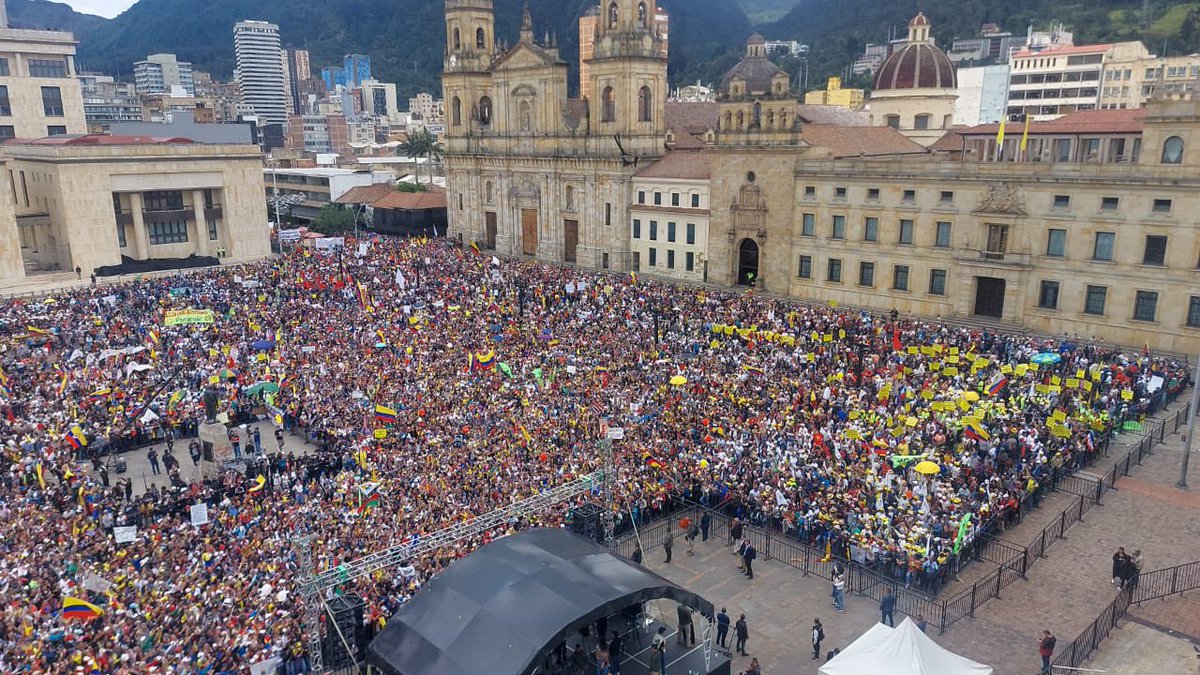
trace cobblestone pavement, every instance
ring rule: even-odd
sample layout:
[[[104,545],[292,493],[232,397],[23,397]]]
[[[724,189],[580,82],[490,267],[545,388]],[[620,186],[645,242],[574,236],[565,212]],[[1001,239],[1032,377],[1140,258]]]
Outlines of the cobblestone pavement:
[[[1087,668],[1115,675],[1187,675],[1200,672],[1200,662],[1189,640],[1136,623],[1126,621],[1105,641],[1103,650],[1086,664]],[[1062,671],[1064,675],[1071,671]]]

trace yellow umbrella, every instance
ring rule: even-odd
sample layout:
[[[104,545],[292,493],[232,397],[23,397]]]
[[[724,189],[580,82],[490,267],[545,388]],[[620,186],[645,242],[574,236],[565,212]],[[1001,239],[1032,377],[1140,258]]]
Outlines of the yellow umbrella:
[[[682,375],[677,375],[672,377],[669,381],[671,385],[677,386],[681,386],[687,383],[688,381],[686,377]]]
[[[971,402],[975,402],[979,401],[980,397],[978,393],[974,391],[968,391],[963,394],[963,399]]]
[[[917,472],[926,475],[930,475],[938,473],[940,470],[939,466],[935,463],[928,460],[924,460],[915,465],[914,468]]]

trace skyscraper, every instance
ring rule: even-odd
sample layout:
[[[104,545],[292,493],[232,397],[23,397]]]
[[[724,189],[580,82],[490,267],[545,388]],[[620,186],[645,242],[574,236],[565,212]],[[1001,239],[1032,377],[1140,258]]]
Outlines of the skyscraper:
[[[359,87],[363,81],[372,79],[370,57],[366,55],[358,54],[346,54],[343,60],[343,67],[345,71],[345,85],[349,88]]]
[[[150,55],[144,60],[135,63],[134,67],[136,91],[143,94],[170,93],[174,87],[179,87],[186,91],[189,96],[194,95],[193,68],[190,62],[178,61],[175,54],[160,53]]]
[[[289,89],[292,99],[293,109],[297,115],[303,113],[303,97],[301,93],[301,83],[311,77],[310,56],[308,50],[300,49],[286,49],[286,54]]]
[[[237,23],[234,29],[234,41],[237,72],[236,77],[242,91],[244,102],[252,107],[257,115],[266,123],[286,124],[288,120],[287,80],[280,40],[278,26],[269,22],[247,20]]]

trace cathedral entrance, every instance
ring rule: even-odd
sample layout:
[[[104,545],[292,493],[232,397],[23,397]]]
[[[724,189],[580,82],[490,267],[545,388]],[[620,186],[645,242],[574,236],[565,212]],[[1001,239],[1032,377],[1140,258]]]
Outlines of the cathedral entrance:
[[[538,211],[535,209],[521,209],[522,243],[522,254],[536,257],[538,248]]]
[[[572,263],[577,262],[576,250],[578,246],[579,236],[579,225],[577,220],[564,220],[563,225],[564,256],[563,261]]]
[[[759,274],[759,245],[752,239],[743,239],[739,246],[738,261],[738,274],[737,285],[755,287]]]
[[[974,310],[974,315],[989,317],[998,319],[1002,318],[1005,298],[1006,282],[1003,278],[976,277],[976,294]]]
[[[485,247],[492,250],[496,250],[497,226],[497,213],[489,211],[485,213]]]

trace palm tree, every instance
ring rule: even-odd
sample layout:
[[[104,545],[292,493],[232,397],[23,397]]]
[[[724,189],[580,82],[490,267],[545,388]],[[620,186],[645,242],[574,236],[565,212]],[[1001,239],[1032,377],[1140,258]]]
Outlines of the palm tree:
[[[441,161],[444,149],[437,141],[436,137],[426,129],[421,129],[409,134],[401,146],[401,150],[409,157],[416,159],[425,158],[429,160],[431,165],[435,162]],[[416,167],[417,181],[420,185],[419,163]],[[432,181],[432,167],[431,169],[431,183]]]

